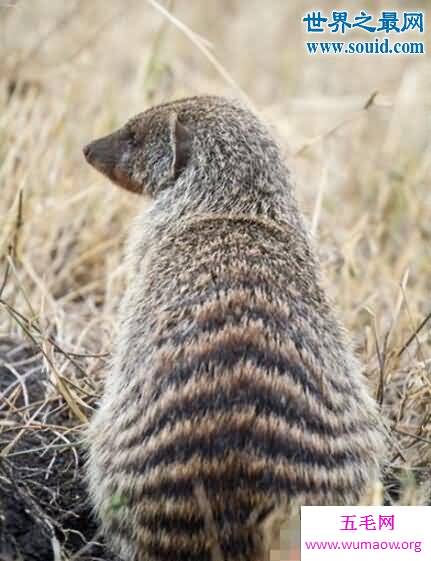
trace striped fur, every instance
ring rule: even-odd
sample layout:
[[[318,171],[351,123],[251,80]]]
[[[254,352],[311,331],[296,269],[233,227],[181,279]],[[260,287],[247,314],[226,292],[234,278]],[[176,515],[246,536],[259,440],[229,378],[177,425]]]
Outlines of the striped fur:
[[[88,470],[91,495],[108,537],[125,560],[135,561],[215,561],[217,551],[224,560],[253,561],[262,558],[262,524],[269,512],[295,502],[303,504],[355,504],[376,475],[383,443],[373,402],[367,394],[361,370],[321,288],[318,270],[278,147],[262,124],[248,110],[220,98],[193,98],[154,108],[132,120],[119,134],[133,134],[133,153],[127,155],[130,175],[115,173],[92,151],[92,164],[120,185],[153,196],[153,204],[139,215],[133,230],[129,250],[129,283],[120,314],[120,328],[102,402],[89,427],[90,456]],[[184,126],[182,142],[190,143],[180,158],[185,167],[172,177],[178,143],[166,134],[158,145],[158,140],[175,115]],[[113,138],[111,159],[120,159],[125,145]],[[203,490],[206,503],[199,499],[198,489]]]

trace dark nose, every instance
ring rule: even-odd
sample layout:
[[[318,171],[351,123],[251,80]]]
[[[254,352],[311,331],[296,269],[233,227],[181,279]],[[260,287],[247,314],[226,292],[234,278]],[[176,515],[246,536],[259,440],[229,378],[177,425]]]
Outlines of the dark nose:
[[[91,144],[87,144],[83,149],[83,153],[87,161],[90,162],[91,158]]]

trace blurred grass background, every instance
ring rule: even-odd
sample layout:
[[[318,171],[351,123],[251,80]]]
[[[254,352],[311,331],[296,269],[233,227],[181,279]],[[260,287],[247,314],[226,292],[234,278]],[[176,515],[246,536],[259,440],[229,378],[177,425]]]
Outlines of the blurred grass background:
[[[207,93],[247,97],[277,134],[296,179],[298,197],[311,226],[330,293],[351,333],[387,423],[392,441],[387,466],[386,501],[414,504],[428,502],[431,467],[431,292],[431,61],[429,56],[308,56],[305,40],[343,40],[342,36],[307,36],[301,19],[308,10],[348,9],[354,15],[363,9],[378,17],[383,9],[406,11],[406,2],[336,1],[306,2],[225,0],[203,2],[178,0],[163,4],[141,0],[74,2],[43,0],[0,1],[0,335],[28,337],[38,346],[57,389],[79,425],[92,414],[86,395],[103,378],[104,357],[111,347],[117,307],[124,289],[123,242],[140,200],[113,186],[87,166],[80,151],[88,141],[111,130],[150,105],[173,98]],[[86,379],[77,377],[73,356],[82,358]],[[427,34],[404,34],[402,40],[426,40]],[[349,39],[374,40],[367,32],[348,35]],[[407,9],[427,10],[428,2],[417,1]],[[159,9],[167,8],[176,20],[168,20]]]

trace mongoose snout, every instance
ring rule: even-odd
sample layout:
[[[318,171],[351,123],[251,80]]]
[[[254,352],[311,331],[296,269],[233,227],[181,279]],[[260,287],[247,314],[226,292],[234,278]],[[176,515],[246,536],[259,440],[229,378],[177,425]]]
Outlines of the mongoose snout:
[[[263,558],[266,513],[295,504],[356,504],[376,477],[384,448],[378,413],[366,387],[361,367],[321,285],[319,269],[281,150],[264,124],[240,103],[219,97],[204,96],[179,100],[154,107],[136,116],[116,132],[84,148],[86,159],[116,184],[151,198],[150,205],[142,208],[134,224],[128,246],[128,287],[120,309],[118,335],[113,344],[113,360],[99,409],[90,423],[88,475],[92,500],[106,532],[119,554],[127,561],[257,561]]]
[[[90,143],[84,147],[83,152],[87,162],[114,182],[131,191],[136,192],[140,192],[140,186],[134,183],[130,173],[130,153],[132,149],[132,140],[126,132],[122,130],[117,132],[96,140]]]

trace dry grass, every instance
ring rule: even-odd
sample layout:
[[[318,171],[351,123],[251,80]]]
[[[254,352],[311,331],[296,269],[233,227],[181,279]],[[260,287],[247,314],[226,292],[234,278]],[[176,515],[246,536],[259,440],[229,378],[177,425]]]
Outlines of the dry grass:
[[[115,313],[124,287],[123,240],[138,201],[108,184],[84,163],[80,147],[151,104],[175,97],[211,92],[247,98],[276,129],[298,182],[298,197],[312,225],[330,292],[352,334],[387,422],[393,445],[386,461],[396,480],[388,476],[386,499],[412,505],[430,500],[425,483],[431,472],[431,147],[430,143],[431,65],[430,57],[309,57],[304,50],[305,35],[300,20],[308,2],[226,0],[218,2],[170,2],[175,19],[167,20],[153,2],[100,0],[68,2],[0,0],[0,334],[31,342],[34,350],[28,355],[4,351],[0,402],[1,474],[13,466],[19,452],[35,448],[35,458],[50,449],[52,465],[42,467],[45,481],[59,459],[70,454],[69,465],[79,464],[76,443],[94,405],[115,328]],[[42,360],[48,376],[42,387],[42,398],[32,403],[32,358],[33,351]],[[363,2],[370,12],[405,6],[400,2]],[[354,7],[355,2],[321,2],[321,8]]]

